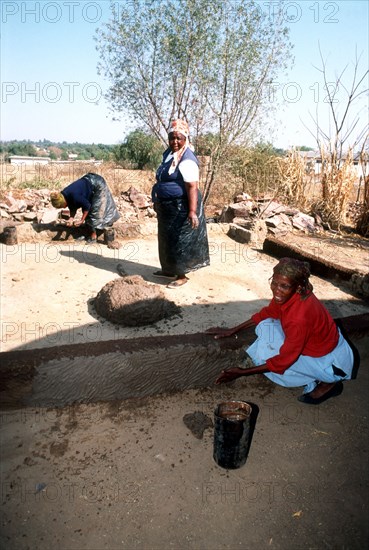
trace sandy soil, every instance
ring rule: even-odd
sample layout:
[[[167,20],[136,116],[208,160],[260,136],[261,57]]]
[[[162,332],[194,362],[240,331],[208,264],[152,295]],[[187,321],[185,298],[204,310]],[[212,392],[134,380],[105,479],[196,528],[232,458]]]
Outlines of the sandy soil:
[[[17,348],[38,348],[65,344],[163,334],[179,334],[199,332],[211,326],[222,324],[229,326],[239,323],[269,302],[271,295],[268,281],[277,260],[261,252],[261,246],[240,244],[230,239],[217,224],[210,224],[209,231],[211,266],[191,274],[189,283],[178,289],[173,290],[165,288],[168,281],[153,277],[153,272],[158,269],[157,242],[155,235],[122,241],[119,250],[110,249],[102,243],[88,245],[72,240],[65,243],[40,241],[12,246],[0,245],[2,294],[1,352]],[[148,281],[162,286],[168,299],[174,300],[181,308],[181,314],[170,320],[164,320],[146,327],[123,327],[112,324],[96,315],[93,305],[93,300],[104,285],[118,276],[117,263],[122,264],[127,274],[138,274]],[[346,316],[368,311],[368,305],[361,299],[352,295],[347,283],[334,282],[312,276],[311,280],[317,295],[325,304],[334,317]],[[362,271],[364,262],[369,269],[369,253],[364,250],[356,250]],[[343,249],[343,261],[347,262],[347,254],[351,253],[351,266],[355,249]],[[327,244],[324,248],[332,261],[332,250]],[[336,261],[340,247],[336,247]]]
[[[1,412],[1,455],[2,525],[0,543],[2,549],[72,550],[125,549],[279,549],[346,548],[362,550],[368,542],[367,408],[369,351],[366,342],[359,343],[362,361],[357,380],[346,383],[343,395],[315,408],[297,402],[301,390],[277,387],[260,375],[230,385],[136,400],[70,406],[63,409],[27,408]],[[182,308],[180,316],[141,328],[117,327],[96,317],[91,301],[104,284],[117,276],[116,263],[123,263],[127,272],[141,274],[146,280],[156,282],[151,273],[158,267],[156,236],[122,242],[120,250],[111,250],[102,245],[31,243],[1,248],[2,284],[2,351],[50,346],[103,339],[197,332],[222,323],[229,326],[240,322],[269,301],[268,279],[276,260],[261,253],[256,247],[239,245],[215,229],[210,231],[211,266],[192,274],[190,282],[178,290],[163,289]],[[246,465],[236,470],[223,470],[213,460],[213,428],[207,428],[200,440],[183,423],[184,415],[200,410],[212,421],[215,404],[227,399],[242,399],[252,404],[255,414],[255,428]],[[315,291],[335,317],[369,312],[369,304],[351,295],[346,285],[312,276]]]

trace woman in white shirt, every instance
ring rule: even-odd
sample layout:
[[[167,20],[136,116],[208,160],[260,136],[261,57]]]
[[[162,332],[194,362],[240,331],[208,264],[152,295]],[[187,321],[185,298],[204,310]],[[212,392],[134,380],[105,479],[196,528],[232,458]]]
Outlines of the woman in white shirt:
[[[163,160],[156,173],[156,181],[152,191],[152,198],[158,221],[158,241],[161,270],[153,274],[157,276],[175,279],[166,286],[170,288],[178,288],[189,281],[185,274],[210,264],[206,224],[202,199],[199,189],[199,162],[189,145],[189,132],[187,123],[183,120],[178,119],[173,121],[168,133],[169,147],[163,154]]]

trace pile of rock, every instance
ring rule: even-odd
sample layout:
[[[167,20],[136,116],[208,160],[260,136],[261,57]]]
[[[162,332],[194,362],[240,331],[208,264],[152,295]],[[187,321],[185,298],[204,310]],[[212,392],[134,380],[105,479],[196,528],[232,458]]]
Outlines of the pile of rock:
[[[31,222],[39,224],[49,224],[66,217],[66,211],[61,211],[52,207],[50,200],[50,189],[44,189],[36,190],[34,189],[19,190],[9,191],[3,194],[0,203],[0,218],[4,225],[8,225],[13,222]],[[152,207],[151,198],[147,195],[138,191],[134,187],[130,187],[127,191],[123,192],[118,196],[114,197],[118,210],[121,215],[120,221],[124,223],[137,223],[137,221],[155,217],[156,215]]]
[[[152,205],[151,197],[139,191],[132,186],[126,191],[121,193],[119,197],[114,197],[117,207],[117,208],[121,215],[120,221],[125,223],[134,222],[148,218],[152,218],[156,217],[155,211],[153,210]]]
[[[26,189],[24,190],[20,190],[10,191],[3,194],[0,204],[0,216],[2,221],[17,222],[39,222],[42,212],[50,208],[50,190],[46,189],[34,190],[36,189]]]
[[[295,229],[303,231],[307,233],[313,233],[322,231],[323,227],[320,220],[303,213],[297,209],[285,205],[272,199],[265,198],[255,201],[246,192],[236,196],[233,203],[224,207],[217,221],[231,224],[230,232],[235,239],[241,242],[248,242],[252,239],[252,235],[261,231],[264,237],[266,233],[270,233],[277,237],[281,237]]]

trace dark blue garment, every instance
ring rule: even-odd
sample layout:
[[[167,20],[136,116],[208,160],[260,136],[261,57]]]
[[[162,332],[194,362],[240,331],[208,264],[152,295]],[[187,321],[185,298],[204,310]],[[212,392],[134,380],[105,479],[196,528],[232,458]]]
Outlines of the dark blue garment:
[[[68,207],[72,215],[75,215],[76,211],[80,208],[82,208],[82,211],[90,211],[91,207],[92,200],[93,194],[93,187],[91,182],[87,178],[83,177],[72,183],[62,190],[62,194],[65,198]]]
[[[158,236],[159,258],[162,271],[178,275],[182,275],[210,265],[209,251],[206,222],[201,194],[198,189],[197,211],[196,212],[199,222],[197,229],[192,229],[190,222],[188,220],[188,198],[158,201],[155,206],[158,223]]]
[[[65,198],[72,217],[74,217],[78,209],[82,207],[82,211],[88,211],[85,223],[95,230],[111,226],[120,216],[115,204],[114,199],[103,177],[97,174],[91,173],[87,173],[80,179],[72,183],[61,192]]]
[[[152,198],[157,216],[158,226],[158,234],[159,256],[162,271],[178,275],[182,275],[209,265],[210,261],[205,214],[201,194],[198,189],[197,208],[196,212],[199,223],[195,230],[188,219],[189,207],[187,192],[184,180],[179,170],[180,163],[184,160],[191,159],[199,165],[197,158],[189,147],[185,152],[173,173],[169,174],[172,158],[167,162],[163,162],[170,150],[164,151],[163,160],[156,174],[157,181],[152,190]]]
[[[154,203],[161,200],[175,199],[187,197],[187,194],[183,177],[179,169],[180,163],[185,160],[192,160],[199,166],[199,162],[195,155],[190,148],[187,148],[173,173],[169,174],[169,170],[172,163],[173,158],[164,163],[164,159],[172,151],[168,148],[163,155],[163,161],[156,173],[156,182],[152,190],[152,199]]]

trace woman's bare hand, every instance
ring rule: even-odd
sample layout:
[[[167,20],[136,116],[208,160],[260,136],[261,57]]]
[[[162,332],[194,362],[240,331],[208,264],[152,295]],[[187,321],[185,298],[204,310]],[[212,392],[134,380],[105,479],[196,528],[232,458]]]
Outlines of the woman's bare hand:
[[[214,338],[216,339],[229,337],[233,336],[236,332],[233,328],[229,329],[230,328],[218,327],[211,327],[205,331],[207,335],[208,334],[214,334]]]
[[[196,213],[192,213],[190,212],[188,216],[188,221],[190,222],[192,229],[194,229],[198,228],[199,224],[199,221],[197,216]]]
[[[241,376],[245,375],[245,370],[235,367],[233,368],[229,368],[231,369],[221,371],[221,373],[217,378],[215,382],[218,386],[218,384],[230,382],[240,377]]]

